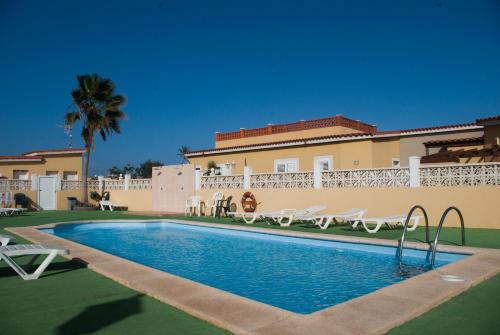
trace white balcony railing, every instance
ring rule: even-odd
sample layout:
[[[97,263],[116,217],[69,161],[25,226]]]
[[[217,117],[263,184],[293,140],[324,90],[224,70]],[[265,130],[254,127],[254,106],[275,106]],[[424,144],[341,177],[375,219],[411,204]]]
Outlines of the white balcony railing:
[[[205,189],[234,189],[243,188],[243,175],[232,175],[228,176],[205,176],[201,177],[201,187]]]
[[[31,190],[31,180],[6,179],[0,179],[0,191],[24,191]]]
[[[62,180],[61,183],[61,190],[81,190],[83,186],[83,182],[81,181],[74,181]]]
[[[116,190],[124,190],[125,188],[125,181],[122,179],[118,180],[110,179],[104,179],[103,182],[103,189],[107,191]]]
[[[250,176],[250,184],[251,188],[312,188],[314,183],[313,172],[307,172],[281,173],[268,173],[254,174]]]
[[[88,180],[87,182],[87,186],[89,191],[99,191],[99,180]]]
[[[322,175],[322,186],[325,188],[353,188],[372,187],[376,188],[385,187],[409,187],[410,177],[410,172],[408,168],[382,168],[378,169],[367,169],[345,170],[338,170],[323,172]]]
[[[129,185],[128,186],[129,190],[151,190],[152,188],[152,183],[151,179],[129,179],[128,182]]]
[[[420,170],[420,180],[421,186],[429,187],[450,186],[475,186],[500,185],[500,163],[480,163],[476,164],[444,165],[437,165],[421,167]]]

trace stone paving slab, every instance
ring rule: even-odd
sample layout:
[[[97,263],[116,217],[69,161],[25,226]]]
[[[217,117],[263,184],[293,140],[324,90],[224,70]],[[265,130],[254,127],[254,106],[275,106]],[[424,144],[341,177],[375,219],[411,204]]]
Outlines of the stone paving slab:
[[[264,233],[287,236],[335,241],[393,246],[397,246],[397,241],[359,237],[343,236],[270,229],[250,226],[235,226],[179,220],[96,220],[80,222],[65,222],[34,227],[6,228],[11,232],[34,242],[60,246],[71,251],[66,257],[86,263],[89,268],[126,286],[149,295],[161,301],[237,334],[381,334],[416,317],[500,272],[500,250],[451,246],[438,246],[439,251],[471,254],[467,258],[383,288],[374,292],[308,315],[297,314],[217,289],[161,271],[40,231],[39,228],[51,228],[60,224],[74,224],[92,222],[152,222],[165,221],[191,225]],[[407,242],[404,247],[425,250],[429,247],[425,243]],[[450,275],[459,277],[459,281],[447,281],[443,279]]]

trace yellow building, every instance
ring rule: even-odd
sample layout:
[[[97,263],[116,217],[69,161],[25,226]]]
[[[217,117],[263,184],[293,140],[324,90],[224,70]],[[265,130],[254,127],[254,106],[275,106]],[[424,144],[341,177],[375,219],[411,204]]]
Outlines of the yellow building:
[[[421,156],[424,163],[427,158],[430,162],[462,162],[487,162],[500,160],[498,153],[500,130],[500,116],[481,119],[465,124],[448,125],[414,129],[387,131],[378,131],[376,126],[339,115],[333,117],[275,125],[270,124],[263,128],[247,129],[224,133],[216,132],[214,148],[188,152],[186,156],[190,162],[205,171],[208,163],[213,160],[223,175],[242,174],[244,165],[251,166],[255,173],[312,171],[316,163],[324,170],[374,168],[408,166],[409,156]],[[468,158],[455,157],[451,160],[445,156],[426,158],[436,154],[450,151],[449,141],[456,141],[459,152],[468,151]],[[468,144],[474,144],[473,151],[469,151]],[[459,147],[460,143],[466,146]]]
[[[43,150],[30,151],[18,156],[0,156],[0,179],[6,179],[29,180],[34,176],[58,176],[60,179],[73,181],[80,180],[82,175],[82,157],[85,150],[79,148],[75,149]]]

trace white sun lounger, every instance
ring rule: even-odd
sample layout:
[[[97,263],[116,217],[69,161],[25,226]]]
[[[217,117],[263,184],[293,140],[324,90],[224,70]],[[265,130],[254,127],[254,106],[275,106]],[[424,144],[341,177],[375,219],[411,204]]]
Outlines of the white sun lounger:
[[[57,255],[64,255],[69,253],[68,250],[55,247],[51,247],[39,244],[18,244],[20,245],[4,246],[0,246],[0,260],[4,261],[25,280],[29,280],[38,279],[47,267]],[[29,274],[17,263],[13,259],[13,257],[20,256],[25,256],[27,255],[31,255],[33,256],[32,260],[28,263],[27,268],[31,267],[40,255],[48,255],[45,259],[37,268],[33,273]]]
[[[119,208],[123,209],[128,208],[128,206],[120,204],[113,203],[110,201],[99,201],[99,204],[102,211],[106,210],[106,207],[108,207],[110,211],[114,211],[112,210]]]
[[[327,229],[331,223],[338,223],[338,221],[348,221],[350,222],[362,219],[363,215],[367,212],[367,209],[361,208],[352,208],[352,209],[339,213],[335,214],[313,215],[300,216],[295,218],[301,221],[309,221],[320,227],[322,229]]]
[[[3,210],[10,211],[10,214],[11,216],[16,215],[20,215],[27,211],[29,209],[25,208],[2,208]]]
[[[12,211],[8,209],[2,208],[0,208],[0,216],[10,216],[12,215]]]
[[[259,219],[263,219],[269,216],[275,215],[279,215],[282,211],[256,211],[254,212],[228,212],[227,214],[236,218],[241,218],[245,223],[250,224],[254,223],[255,221]]]
[[[407,215],[397,215],[393,216],[382,217],[368,218],[363,218],[355,220],[352,225],[352,228],[356,228],[360,223],[368,233],[377,233],[384,224],[390,228],[393,228],[398,225],[404,225],[405,221],[406,221]],[[413,220],[413,224],[408,226],[408,231],[414,231],[418,226],[421,216],[412,216],[410,219],[410,224]],[[376,226],[372,228],[369,227],[368,224],[375,224]]]
[[[13,236],[9,235],[0,235],[0,246],[7,246],[10,242],[15,240],[15,238]]]
[[[0,215],[6,216],[10,216],[19,215],[22,213],[21,209],[13,208],[0,208]],[[27,209],[22,209],[25,210]]]
[[[270,215],[266,215],[265,217],[269,218],[283,227],[287,227],[290,226],[294,219],[307,216],[311,216],[325,209],[327,206],[319,205],[315,205],[317,206],[312,206],[305,209],[299,210],[285,210],[277,215],[276,214]]]

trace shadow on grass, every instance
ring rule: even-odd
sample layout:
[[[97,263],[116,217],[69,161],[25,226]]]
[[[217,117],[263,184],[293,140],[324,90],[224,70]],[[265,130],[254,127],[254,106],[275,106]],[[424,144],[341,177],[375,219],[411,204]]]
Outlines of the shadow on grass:
[[[142,312],[142,305],[140,298],[144,295],[138,294],[128,298],[122,299],[95,305],[87,307],[79,314],[57,327],[56,334],[61,335],[73,334],[73,335],[94,333],[102,329],[131,316]]]
[[[86,265],[80,262],[72,261],[55,262],[49,265],[48,267],[40,278],[49,277],[55,275],[59,275],[63,273],[88,267]],[[15,276],[19,275],[11,268],[4,263],[0,269],[0,278]],[[23,266],[24,264],[27,260],[27,257],[25,261],[17,263],[29,272],[34,271],[39,264],[39,263],[33,265],[30,269],[26,269],[26,266]]]

